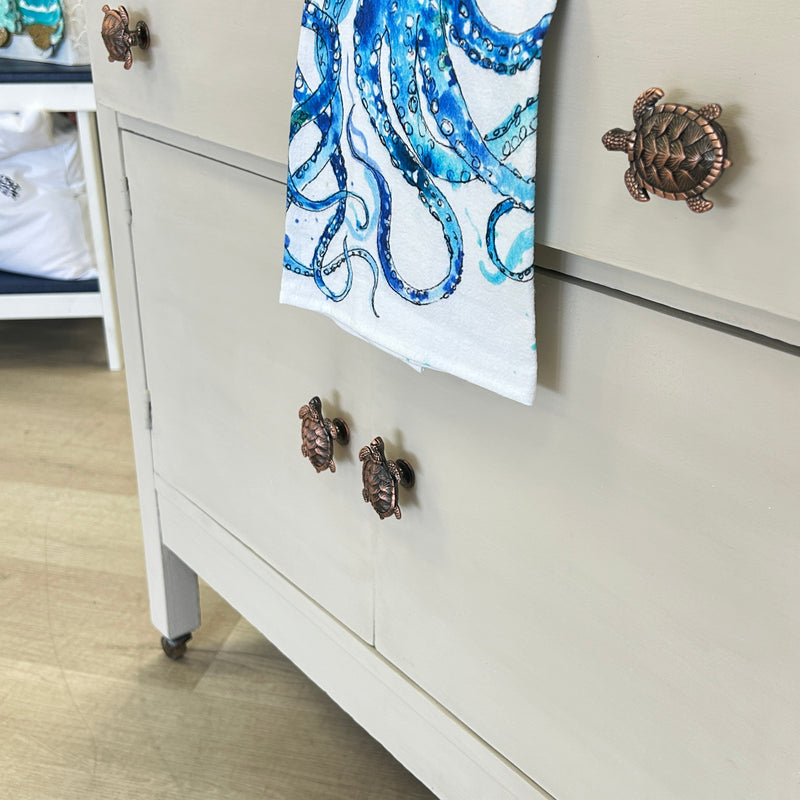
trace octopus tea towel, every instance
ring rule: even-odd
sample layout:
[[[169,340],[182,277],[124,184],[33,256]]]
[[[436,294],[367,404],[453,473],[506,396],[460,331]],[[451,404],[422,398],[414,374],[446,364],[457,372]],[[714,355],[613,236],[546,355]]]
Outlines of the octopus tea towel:
[[[534,182],[540,55],[556,0],[307,0],[303,12],[290,129],[286,229],[281,302],[327,314],[344,328],[413,365],[448,372],[517,401],[531,404],[537,380],[533,292],[533,244]]]

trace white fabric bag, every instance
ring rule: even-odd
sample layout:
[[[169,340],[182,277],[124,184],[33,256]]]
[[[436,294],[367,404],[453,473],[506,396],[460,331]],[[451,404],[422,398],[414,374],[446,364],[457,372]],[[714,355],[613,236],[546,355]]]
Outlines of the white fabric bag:
[[[69,121],[60,116],[37,110],[29,110],[17,113],[0,114],[0,269],[40,277],[65,280],[83,280],[97,277],[97,273],[92,250],[85,182],[76,129]]]

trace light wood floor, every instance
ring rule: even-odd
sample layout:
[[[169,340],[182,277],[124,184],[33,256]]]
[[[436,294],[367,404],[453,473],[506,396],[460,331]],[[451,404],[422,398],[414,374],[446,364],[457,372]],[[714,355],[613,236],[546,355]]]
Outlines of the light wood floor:
[[[187,800],[264,798],[268,800],[430,800],[434,797],[246,622],[204,585],[201,591],[203,622],[183,660],[173,663],[160,652],[159,635],[149,623],[124,375],[107,371],[100,321],[0,321],[0,797],[18,800]]]

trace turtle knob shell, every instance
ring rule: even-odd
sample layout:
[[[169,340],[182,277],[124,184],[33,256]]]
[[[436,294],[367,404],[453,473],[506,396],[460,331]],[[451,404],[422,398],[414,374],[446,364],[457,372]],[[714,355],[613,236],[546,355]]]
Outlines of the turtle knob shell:
[[[381,519],[394,515],[398,520],[402,516],[398,501],[398,488],[400,484],[410,489],[415,481],[413,468],[405,461],[399,458],[396,462],[386,459],[383,439],[378,436],[367,446],[363,447],[359,453],[359,458],[362,462],[362,494],[364,501],[370,503]]]
[[[713,207],[713,202],[704,198],[703,193],[720,178],[723,172],[731,163],[727,156],[727,140],[724,130],[716,120],[723,111],[719,104],[709,103],[696,110],[688,106],[670,103],[656,105],[665,95],[661,89],[654,87],[642,92],[633,105],[634,129],[629,131],[619,128],[610,129],[601,139],[607,150],[626,151],[630,165],[625,174],[625,185],[633,198],[641,202],[649,201],[649,192],[666,199],[686,201],[692,211],[702,213]]]
[[[301,420],[301,452],[311,463],[318,473],[328,469],[332,472],[337,471],[333,456],[334,442],[345,444],[349,441],[349,428],[343,420],[336,418],[332,420],[324,418],[320,398],[315,396],[299,410],[299,416]]]
[[[121,61],[124,65],[124,69],[129,70],[133,63],[132,48],[137,47],[145,50],[149,48],[150,42],[150,35],[148,27],[144,21],[139,21],[133,30],[128,29],[129,15],[125,7],[120,5],[116,11],[106,4],[101,9],[104,16],[101,28],[101,36],[107,50],[109,62]]]

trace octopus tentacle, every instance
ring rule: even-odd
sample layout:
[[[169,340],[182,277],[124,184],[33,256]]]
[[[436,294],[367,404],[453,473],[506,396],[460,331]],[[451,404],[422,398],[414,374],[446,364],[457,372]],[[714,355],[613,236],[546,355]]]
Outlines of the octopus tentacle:
[[[419,36],[419,50],[424,80],[423,89],[430,107],[436,119],[440,132],[475,175],[503,195],[516,198],[520,203],[526,204],[532,194],[533,178],[525,178],[516,169],[502,163],[489,149],[470,116],[449,55],[443,34],[428,27],[421,28]]]
[[[329,87],[330,99],[327,106],[317,109],[312,117],[305,120],[305,116],[322,95],[319,89],[315,91],[311,89],[298,63],[295,75],[294,93],[295,109],[292,115],[293,124],[290,130],[290,150],[295,135],[306,122],[313,121],[322,135],[312,154],[289,174],[289,197],[296,193],[300,199],[298,184],[309,183],[314,180],[327,165],[340,142],[340,135],[343,112],[343,106],[338,83]],[[338,43],[338,35],[324,37],[317,35],[316,66],[324,84],[329,69],[327,65],[331,63],[332,48]],[[315,6],[307,1],[302,22],[304,26],[309,27]],[[296,119],[295,111],[303,110]]]
[[[340,142],[340,134],[343,115],[343,106],[341,94],[338,90],[333,96],[329,109],[318,114],[313,121],[320,133],[320,139],[317,143],[313,152],[308,158],[291,172],[292,177],[299,181],[310,182],[324,169],[332,153]],[[294,97],[297,105],[303,102],[312,94],[301,72],[297,70]]]
[[[312,273],[316,284],[326,297],[336,302],[343,300],[351,291],[353,271],[349,256],[354,254],[362,257],[372,269],[374,278],[371,299],[373,313],[378,316],[375,310],[374,297],[377,288],[378,270],[374,260],[368,252],[360,248],[348,249],[347,236],[344,237],[342,254],[329,264],[323,265],[330,244],[341,228],[345,218],[345,201],[341,200],[338,204],[335,214],[328,222],[315,250],[312,262]],[[345,286],[338,292],[330,288],[322,277],[330,274],[338,268],[343,262],[346,266]],[[347,173],[341,153],[337,153],[331,160],[331,166],[340,187],[346,185]]]
[[[317,63],[324,65],[325,72],[319,85],[307,98],[293,108],[290,119],[290,137],[294,136],[302,127],[319,116],[330,104],[333,97],[339,86],[338,78],[341,67],[341,46],[335,21],[311,2],[306,2],[303,13],[302,26],[313,31],[324,44],[328,58],[317,58]]]
[[[341,199],[336,204],[335,214],[328,221],[315,249],[311,264],[313,277],[318,288],[331,300],[339,301],[347,295],[351,287],[352,277],[349,261],[347,263],[348,269],[345,287],[339,294],[333,290],[325,283],[323,275],[324,260],[329,246],[343,224],[345,216],[345,200]],[[347,194],[343,191],[347,176],[343,160],[340,154],[335,154],[330,162],[340,190],[339,194]]]
[[[284,268],[306,276],[313,276],[318,287],[332,300],[341,300],[349,292],[352,282],[352,270],[346,245],[344,253],[329,264],[323,264],[329,246],[344,221],[346,200],[352,197],[361,203],[366,221],[368,213],[363,199],[346,190],[346,174],[340,144],[342,126],[343,108],[338,81],[340,50],[335,22],[312,3],[306,2],[302,24],[317,33],[316,61],[322,80],[318,88],[312,92],[299,67],[296,73],[295,88],[295,105],[290,132],[290,142],[302,126],[309,122],[315,123],[322,136],[311,156],[287,177],[287,208],[293,204],[304,210],[319,212],[335,207],[335,212],[328,222],[315,250],[310,269],[304,266],[290,251],[291,239],[286,237],[284,252]],[[338,190],[322,198],[309,198],[301,189],[311,183],[328,164],[333,169]],[[337,293],[328,287],[323,277],[332,274],[344,262],[348,268],[344,290]],[[356,223],[361,229],[367,225],[365,221]],[[334,4],[341,7],[344,0]],[[372,270],[377,277],[377,267]]]
[[[313,270],[293,256],[290,250],[290,238],[287,234],[285,240],[283,266],[287,270],[306,277],[313,277]],[[322,268],[325,275],[331,275],[341,264],[334,261]]]
[[[375,317],[379,317],[375,307],[375,296],[378,285],[379,268],[373,256],[368,250],[358,247],[348,247],[346,237],[345,237],[343,254],[339,258],[345,260],[350,271],[352,272],[352,268],[350,264],[350,258],[354,257],[358,257],[362,259],[367,263],[371,270],[373,275],[373,284],[370,296],[370,302],[372,311]]]
[[[537,130],[538,96],[529,98],[524,106],[517,105],[511,114],[485,137],[485,141],[488,148],[498,159],[503,160],[509,157],[525,140],[529,136],[535,134]]]
[[[387,182],[376,165],[364,154],[353,153],[371,172],[378,186],[381,199],[381,211],[378,218],[377,245],[379,258],[384,275],[390,287],[400,296],[416,304],[426,304],[449,296],[460,282],[463,265],[463,251],[460,229],[448,201],[432,181],[395,129],[388,114],[386,102],[381,91],[380,59],[382,47],[388,33],[385,27],[375,25],[375,11],[373,7],[362,2],[356,15],[355,56],[354,60],[356,83],[371,123],[395,167],[399,169],[407,183],[415,188],[422,203],[442,227],[449,254],[450,267],[447,274],[436,285],[423,289],[418,289],[406,283],[397,270],[391,255],[390,237],[391,227],[391,193]],[[368,87],[375,87],[378,91],[370,91]]]
[[[374,315],[378,317],[375,307],[374,299],[378,284],[379,269],[372,255],[368,250],[358,247],[348,247],[345,236],[343,252],[323,268],[323,274],[329,275],[336,271],[344,263],[350,273],[347,280],[351,284],[352,267],[350,262],[350,258],[357,257],[362,259],[370,266],[373,276],[373,286],[371,292],[371,305]],[[304,277],[313,277],[313,271],[293,256],[289,250],[289,243],[287,240],[284,250],[284,268]]]
[[[317,286],[323,294],[331,300],[338,302],[345,298],[351,290],[353,272],[350,260],[351,255],[358,255],[366,260],[372,269],[374,280],[371,302],[374,313],[374,296],[377,285],[378,269],[370,254],[361,248],[348,248],[346,235],[344,238],[342,254],[336,257],[332,262],[325,264],[326,255],[331,243],[340,230],[345,218],[345,197],[347,193],[339,191],[344,197],[337,203],[336,212],[329,220],[318,242],[313,255],[310,270],[291,255],[289,238],[287,237],[284,252],[284,267],[302,275],[313,277]],[[324,278],[338,269],[344,263],[346,267],[345,286],[338,292],[329,287]],[[337,153],[331,160],[331,165],[340,188],[345,182],[347,175],[341,153]]]
[[[364,220],[357,222],[358,228],[363,229],[368,225],[369,213],[365,201],[355,193],[342,189],[321,198],[311,198],[304,194],[302,187],[311,184],[331,162],[332,158],[341,156],[340,142],[344,112],[341,92],[337,90],[334,94],[328,109],[319,113],[314,121],[322,136],[311,155],[299,166],[287,175],[287,207],[291,202],[304,210],[318,212],[328,209],[343,199],[352,198],[357,201],[363,212]],[[295,86],[295,100],[300,103],[311,93],[301,73],[298,71]]]
[[[301,193],[290,180],[287,190],[287,206],[291,203],[306,211],[319,212],[327,210],[348,199],[355,199],[363,210],[365,216],[365,220],[357,220],[356,224],[359,229],[364,229],[368,223],[368,213],[366,203],[360,196],[349,191],[342,189],[319,199],[312,199]],[[331,160],[336,156],[332,155]]]
[[[458,2],[445,3],[443,11],[446,16],[449,39],[462,49],[473,63],[501,74],[512,74],[529,68],[535,60],[540,58],[543,40],[551,22],[552,14],[545,14],[536,25],[521,33],[511,33],[497,28],[484,16],[475,0],[458,0]]]
[[[320,4],[318,0],[314,0],[324,13],[337,24],[347,12],[353,1],[354,0],[325,0]],[[318,40],[316,47],[318,60],[326,57],[323,43]],[[305,0],[310,3],[313,0]]]
[[[322,7],[323,9],[330,17],[338,22],[348,11],[354,0],[324,0]]]
[[[425,305],[450,296],[460,281],[463,268],[463,252],[460,229],[457,223],[446,235],[445,239],[450,259],[450,271],[437,285],[424,289],[419,289],[408,284],[397,271],[391,252],[391,243],[392,198],[388,183],[375,163],[364,153],[353,152],[370,172],[376,182],[381,202],[380,213],[377,218],[377,249],[382,271],[390,287],[400,296],[418,305]]]
[[[496,239],[496,227],[502,217],[514,209],[518,209],[530,212],[530,210],[513,199],[507,198],[494,208],[488,219],[486,236],[487,244],[487,251],[493,264],[503,275],[516,281],[523,282],[532,279],[534,268],[533,262],[518,271],[508,268],[498,253]]]
[[[417,44],[419,20],[413,17],[396,20],[388,30],[391,55],[390,66],[391,94],[396,114],[422,165],[432,174],[453,183],[462,183],[474,179],[474,174],[465,168],[462,160],[445,141],[435,138],[423,113],[426,98],[418,90],[419,78]],[[435,107],[428,112],[435,114]]]

